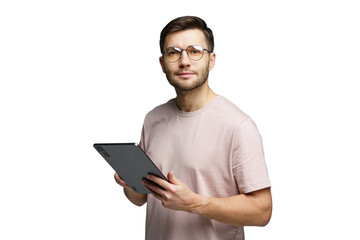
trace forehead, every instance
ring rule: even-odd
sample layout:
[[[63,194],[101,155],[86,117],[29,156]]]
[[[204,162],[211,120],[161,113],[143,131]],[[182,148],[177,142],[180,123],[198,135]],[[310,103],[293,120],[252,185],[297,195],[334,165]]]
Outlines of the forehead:
[[[178,47],[182,49],[186,48],[191,45],[199,45],[205,48],[207,48],[206,39],[204,34],[201,30],[197,29],[188,29],[190,30],[177,31],[179,32],[172,33],[166,36],[164,48],[165,49],[169,47]]]

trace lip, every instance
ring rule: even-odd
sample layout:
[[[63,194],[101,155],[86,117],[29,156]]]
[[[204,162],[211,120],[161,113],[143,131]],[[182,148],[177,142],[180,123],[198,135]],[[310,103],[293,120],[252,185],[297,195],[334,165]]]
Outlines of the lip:
[[[185,78],[191,77],[191,76],[195,74],[191,72],[181,72],[176,74],[179,76]]]

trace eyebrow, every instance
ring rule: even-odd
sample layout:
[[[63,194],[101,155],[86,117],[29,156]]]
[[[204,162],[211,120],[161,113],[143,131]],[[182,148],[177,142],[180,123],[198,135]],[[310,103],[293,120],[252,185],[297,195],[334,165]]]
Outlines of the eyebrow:
[[[185,49],[184,47],[183,50],[185,50],[190,47],[194,47],[198,46],[204,49],[205,49],[202,45],[196,44],[192,44],[194,45],[188,45]],[[169,48],[175,48],[182,49],[182,48],[181,48],[177,46],[170,46],[166,48],[165,49],[165,50]]]

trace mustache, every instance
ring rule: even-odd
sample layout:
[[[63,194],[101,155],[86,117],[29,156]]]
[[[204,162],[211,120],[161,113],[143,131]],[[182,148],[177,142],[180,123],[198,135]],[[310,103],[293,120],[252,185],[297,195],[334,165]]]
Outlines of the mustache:
[[[187,73],[198,74],[198,72],[197,71],[183,70],[178,70],[180,71],[175,71],[174,74],[177,75],[181,74],[182,73]]]

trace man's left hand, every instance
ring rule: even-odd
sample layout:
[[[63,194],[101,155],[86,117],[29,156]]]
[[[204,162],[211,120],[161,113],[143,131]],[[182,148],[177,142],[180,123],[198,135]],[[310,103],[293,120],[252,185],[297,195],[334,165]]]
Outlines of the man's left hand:
[[[161,201],[163,206],[170,209],[176,210],[180,210],[189,212],[193,212],[198,205],[199,205],[200,195],[193,192],[179,179],[175,177],[171,170],[168,174],[168,178],[169,182],[166,181],[156,176],[152,175],[148,175],[146,179],[142,180],[144,185],[153,195],[155,197]]]

